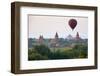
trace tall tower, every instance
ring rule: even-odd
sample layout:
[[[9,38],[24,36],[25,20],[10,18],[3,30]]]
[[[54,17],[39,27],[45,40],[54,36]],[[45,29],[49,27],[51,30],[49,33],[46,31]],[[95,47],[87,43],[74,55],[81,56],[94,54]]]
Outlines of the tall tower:
[[[43,35],[40,35],[38,42],[41,44],[45,43],[44,42],[44,40]]]
[[[54,41],[55,45],[55,47],[58,47],[59,45],[59,37],[57,32],[56,32]]]
[[[80,39],[79,33],[77,31],[76,38],[77,40]]]
[[[54,47],[59,47],[60,43],[59,45],[59,37],[57,32],[56,32],[55,36],[52,40],[51,38],[50,45],[50,46],[56,48]]]
[[[55,38],[56,39],[60,38],[59,37],[57,32],[56,31]]]

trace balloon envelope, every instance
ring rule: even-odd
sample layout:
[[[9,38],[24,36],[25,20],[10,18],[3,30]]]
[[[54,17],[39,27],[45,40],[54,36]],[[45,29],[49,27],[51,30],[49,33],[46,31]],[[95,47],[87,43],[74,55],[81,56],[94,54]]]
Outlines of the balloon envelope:
[[[72,30],[76,27],[77,23],[78,22],[74,19],[70,19],[69,22],[69,26],[70,26]]]

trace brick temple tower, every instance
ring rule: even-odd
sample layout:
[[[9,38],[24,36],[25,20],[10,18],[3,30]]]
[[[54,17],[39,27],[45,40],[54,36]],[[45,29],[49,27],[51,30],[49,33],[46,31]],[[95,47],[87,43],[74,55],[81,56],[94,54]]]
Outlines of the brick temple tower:
[[[44,42],[44,40],[43,35],[40,35],[38,42],[41,44],[45,43]]]
[[[57,41],[59,38],[58,33],[56,31],[55,38]]]
[[[57,32],[56,32],[55,36],[52,40],[51,38],[50,45],[52,47],[58,47],[59,45],[59,37]]]
[[[77,31],[76,38],[77,40],[81,39],[78,32]]]

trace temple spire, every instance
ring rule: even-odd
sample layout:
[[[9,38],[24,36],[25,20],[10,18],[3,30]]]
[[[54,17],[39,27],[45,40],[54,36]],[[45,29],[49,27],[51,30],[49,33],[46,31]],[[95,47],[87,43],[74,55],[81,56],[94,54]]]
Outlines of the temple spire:
[[[59,37],[57,32],[56,31],[55,38],[58,38]]]
[[[45,43],[44,42],[44,40],[43,35],[40,35],[38,42],[41,44]]]
[[[80,39],[79,33],[77,31],[76,38],[76,39]]]

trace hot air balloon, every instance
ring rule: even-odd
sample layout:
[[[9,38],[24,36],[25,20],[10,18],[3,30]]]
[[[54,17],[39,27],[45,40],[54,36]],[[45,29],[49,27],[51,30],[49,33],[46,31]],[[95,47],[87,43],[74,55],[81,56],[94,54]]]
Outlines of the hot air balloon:
[[[70,19],[69,22],[69,26],[70,26],[73,31],[74,29],[75,28],[77,24],[77,20],[75,19]]]

